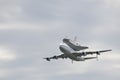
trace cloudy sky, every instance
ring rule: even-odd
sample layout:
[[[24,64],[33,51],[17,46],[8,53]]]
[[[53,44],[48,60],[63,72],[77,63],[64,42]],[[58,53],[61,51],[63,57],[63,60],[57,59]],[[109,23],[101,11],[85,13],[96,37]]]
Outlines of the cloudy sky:
[[[120,23],[120,0],[0,0],[0,80],[89,80],[107,80],[105,79],[114,80],[120,80]],[[89,46],[89,50],[94,50],[111,49],[114,51],[99,56],[99,61],[93,60],[82,62],[74,62],[74,64],[71,64],[71,60],[67,59],[68,60],[55,60],[48,62],[42,59],[44,57],[62,54],[59,50],[59,44],[65,36],[67,36],[72,39],[76,36],[81,45]]]

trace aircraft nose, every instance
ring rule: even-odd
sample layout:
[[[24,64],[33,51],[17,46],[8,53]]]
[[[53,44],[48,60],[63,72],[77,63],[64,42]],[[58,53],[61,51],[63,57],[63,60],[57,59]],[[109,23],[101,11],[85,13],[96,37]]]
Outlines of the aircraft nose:
[[[61,52],[64,52],[65,50],[64,45],[60,45],[59,48]]]
[[[62,52],[63,50],[63,46],[61,45],[60,44],[59,48]]]

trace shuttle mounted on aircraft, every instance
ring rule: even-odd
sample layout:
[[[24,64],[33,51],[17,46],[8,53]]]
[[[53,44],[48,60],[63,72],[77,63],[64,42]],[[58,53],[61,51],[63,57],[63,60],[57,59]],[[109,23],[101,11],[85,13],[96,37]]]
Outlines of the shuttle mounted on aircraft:
[[[98,58],[98,54],[99,56],[100,54],[105,52],[112,51],[111,49],[105,50],[95,51],[91,51],[81,52],[81,50],[84,50],[89,48],[85,46],[82,46],[79,44],[80,43],[75,40],[77,39],[73,40],[66,38],[65,39],[64,37],[63,42],[59,47],[60,50],[63,54],[57,56],[47,57],[43,59],[47,59],[45,60],[50,61],[52,59],[60,59],[58,58],[67,59],[68,58],[72,60],[72,62],[75,61],[85,61],[86,60]],[[85,57],[88,55],[93,55],[91,54],[96,54],[96,56],[94,57]]]

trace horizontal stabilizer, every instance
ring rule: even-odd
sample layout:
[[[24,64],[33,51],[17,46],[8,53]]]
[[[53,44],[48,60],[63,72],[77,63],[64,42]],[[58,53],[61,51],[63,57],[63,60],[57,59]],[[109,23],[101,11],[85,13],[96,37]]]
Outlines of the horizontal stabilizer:
[[[86,59],[84,60],[93,59],[98,58],[96,57],[88,57],[83,59]]]
[[[99,51],[100,53],[105,52],[112,51],[110,48],[109,50],[105,50]]]

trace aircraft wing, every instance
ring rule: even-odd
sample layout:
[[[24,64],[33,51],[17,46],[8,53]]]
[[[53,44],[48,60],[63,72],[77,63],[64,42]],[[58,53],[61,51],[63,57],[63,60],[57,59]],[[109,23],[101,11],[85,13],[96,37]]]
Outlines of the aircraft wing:
[[[78,56],[85,56],[91,54],[91,55],[94,54],[100,55],[100,53],[111,51],[113,50],[102,50],[100,51],[96,51],[84,52],[76,53],[72,53],[73,55]]]
[[[50,61],[52,59],[60,59],[58,58],[64,59],[68,57],[64,54],[61,54],[61,55],[50,57],[43,58],[46,59],[48,61]]]
[[[100,53],[108,52],[109,51],[113,51],[111,50],[100,50],[102,51],[98,51],[88,52],[83,53],[83,55],[87,54],[85,55],[91,54],[95,54],[100,55]]]

